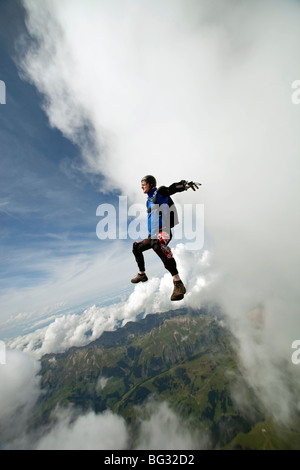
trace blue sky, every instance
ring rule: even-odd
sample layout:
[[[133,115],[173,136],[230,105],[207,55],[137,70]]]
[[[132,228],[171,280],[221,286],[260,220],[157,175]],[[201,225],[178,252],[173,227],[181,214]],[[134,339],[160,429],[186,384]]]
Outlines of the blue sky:
[[[6,84],[6,104],[0,106],[1,183],[0,188],[1,292],[4,297],[2,304],[0,322],[18,313],[41,307],[42,299],[36,302],[34,296],[34,287],[60,281],[56,270],[61,262],[60,274],[65,267],[80,255],[84,270],[103,249],[106,243],[96,237],[96,225],[99,220],[96,216],[96,209],[99,204],[107,201],[115,203],[117,199],[116,191],[106,195],[101,194],[101,174],[96,176],[82,171],[80,149],[57,130],[49,125],[49,121],[41,106],[42,97],[34,86],[21,78],[18,66],[18,55],[21,49],[16,46],[18,38],[28,34],[24,24],[24,11],[19,2],[3,0],[0,6],[0,54],[1,60],[0,79]],[[81,301],[88,301],[91,294],[90,290],[85,296],[82,292]],[[99,282],[99,298],[106,292],[107,282],[104,291]],[[44,306],[52,299],[45,295]],[[80,270],[76,263],[74,274]],[[105,276],[99,271],[99,280]],[[97,299],[97,288],[93,293]],[[49,297],[53,296],[53,291],[49,292]]]

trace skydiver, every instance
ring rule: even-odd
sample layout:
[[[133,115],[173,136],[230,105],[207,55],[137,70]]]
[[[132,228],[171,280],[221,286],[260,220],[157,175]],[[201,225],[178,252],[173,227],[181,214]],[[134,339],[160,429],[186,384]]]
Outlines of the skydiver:
[[[133,283],[146,282],[148,278],[145,272],[145,264],[143,252],[152,248],[161,259],[165,267],[173,277],[174,288],[170,300],[175,301],[183,299],[186,289],[179,275],[174,257],[170,248],[168,245],[172,238],[172,233],[171,229],[178,223],[178,219],[175,205],[171,198],[171,195],[191,188],[195,191],[200,185],[200,183],[188,182],[184,180],[173,184],[168,187],[162,186],[157,189],[155,176],[147,175],[141,179],[141,187],[144,193],[148,195],[147,203],[148,223],[148,237],[142,241],[133,243],[133,251],[139,270],[137,276],[130,281]]]

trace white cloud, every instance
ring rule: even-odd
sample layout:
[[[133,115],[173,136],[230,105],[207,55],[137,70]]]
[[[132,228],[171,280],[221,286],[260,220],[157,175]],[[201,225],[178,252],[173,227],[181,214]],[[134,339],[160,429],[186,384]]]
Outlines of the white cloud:
[[[56,419],[56,423],[38,442],[34,447],[37,450],[111,450],[116,449],[121,450],[127,448],[128,433],[124,419],[110,411],[106,411],[98,415],[92,412],[78,416],[74,419],[70,410],[60,410],[57,414]]]
[[[73,313],[61,315],[44,328],[38,329],[31,333],[11,339],[8,343],[10,348],[17,348],[37,358],[48,353],[62,352],[74,346],[83,346],[96,339],[105,331],[115,329],[120,323],[124,326],[129,321],[135,321],[136,317],[142,313],[145,315],[159,311],[164,311],[184,306],[201,307],[205,299],[205,291],[210,285],[210,274],[206,272],[209,265],[209,255],[206,251],[201,258],[198,253],[187,251],[182,243],[174,248],[174,255],[178,261],[178,265],[182,278],[186,284],[189,291],[186,297],[182,302],[175,304],[170,301],[173,285],[171,276],[167,273],[161,279],[157,277],[151,277],[147,283],[141,283],[135,286],[133,291],[125,300],[113,303],[107,306],[101,307],[94,305],[87,308],[80,314]],[[189,264],[193,264],[193,268],[189,270]]]
[[[0,366],[0,433],[1,447],[5,448],[8,443],[13,441],[18,437],[26,433],[30,417],[34,406],[40,394],[40,386],[38,374],[40,367],[39,362],[19,351],[6,350],[6,364]]]
[[[191,429],[190,423],[182,421],[174,412],[170,407],[167,402],[156,404],[150,402],[146,406],[147,411],[151,416],[147,419],[141,420],[141,424],[138,441],[137,449],[150,450],[169,450],[180,449],[184,450],[189,449],[204,449],[209,448],[209,440],[207,436],[200,436],[199,432]]]
[[[117,450],[128,449],[130,437],[130,432],[123,418],[109,411],[98,414],[91,412],[74,417],[74,410],[70,409],[58,410],[54,417],[56,421],[55,425],[39,439],[34,448],[40,450],[73,450],[77,449],[84,450]],[[149,417],[140,419],[136,450],[153,450],[198,449],[208,448],[209,442],[207,437],[189,429],[189,423],[179,418],[166,402],[158,403],[152,402],[136,409],[137,413],[143,414],[147,413]]]

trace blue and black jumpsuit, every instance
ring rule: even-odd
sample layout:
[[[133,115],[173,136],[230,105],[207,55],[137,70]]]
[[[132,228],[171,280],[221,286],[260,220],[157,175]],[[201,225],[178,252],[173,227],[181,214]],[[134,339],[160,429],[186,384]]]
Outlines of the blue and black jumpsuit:
[[[178,183],[173,183],[170,187],[162,186],[157,189],[156,187],[151,189],[148,194],[147,206],[148,218],[148,237],[142,241],[133,243],[133,251],[138,267],[141,272],[145,272],[145,264],[143,252],[152,248],[162,261],[165,267],[170,273],[173,276],[178,274],[176,263],[171,250],[167,245],[171,241],[172,237],[171,228],[175,223],[170,222],[170,195],[186,190],[182,181]],[[174,215],[171,211],[171,220]]]

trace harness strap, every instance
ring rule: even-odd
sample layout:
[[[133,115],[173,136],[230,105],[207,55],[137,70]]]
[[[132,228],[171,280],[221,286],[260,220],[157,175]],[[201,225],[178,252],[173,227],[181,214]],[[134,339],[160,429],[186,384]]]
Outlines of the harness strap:
[[[156,198],[157,192],[156,190],[152,198],[150,199],[148,198],[147,202],[146,200],[147,213],[150,213],[152,210],[153,206],[149,208],[148,207],[148,201],[150,201],[154,203],[154,205],[155,205],[157,201]]]

